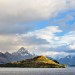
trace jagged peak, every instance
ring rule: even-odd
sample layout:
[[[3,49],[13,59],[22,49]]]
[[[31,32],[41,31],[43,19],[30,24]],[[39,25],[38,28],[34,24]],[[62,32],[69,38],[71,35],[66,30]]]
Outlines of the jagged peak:
[[[11,54],[9,52],[5,52],[4,54]]]
[[[17,51],[12,53],[13,55],[24,56],[22,57],[29,56],[33,56],[33,54],[28,50],[23,47],[22,47]]]
[[[32,55],[30,52],[30,51],[23,47],[22,47],[16,52],[22,56],[31,55]]]
[[[26,48],[22,47],[18,50],[26,50],[24,49]]]
[[[3,54],[1,51],[0,54]]]
[[[28,52],[28,50],[26,48],[22,47],[17,51],[21,52],[19,51],[24,52]]]

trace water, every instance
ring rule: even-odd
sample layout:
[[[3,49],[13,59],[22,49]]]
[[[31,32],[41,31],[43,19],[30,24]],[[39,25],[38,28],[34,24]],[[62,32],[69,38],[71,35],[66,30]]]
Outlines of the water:
[[[75,68],[0,68],[0,75],[75,75]]]

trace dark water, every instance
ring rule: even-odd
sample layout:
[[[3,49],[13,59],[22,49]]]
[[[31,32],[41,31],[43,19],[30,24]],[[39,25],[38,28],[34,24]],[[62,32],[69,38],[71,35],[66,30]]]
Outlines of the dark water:
[[[0,75],[75,75],[75,68],[58,68],[60,69],[56,68],[52,68],[54,69],[50,68],[0,68]]]

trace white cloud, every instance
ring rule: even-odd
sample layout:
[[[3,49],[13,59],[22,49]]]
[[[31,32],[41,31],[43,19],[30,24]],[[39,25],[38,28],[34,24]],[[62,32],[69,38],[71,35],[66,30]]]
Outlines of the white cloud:
[[[70,54],[69,53],[63,52],[50,51],[46,51],[48,52],[41,52],[40,55],[45,55],[49,57],[51,57],[55,59],[57,58],[58,59],[66,56]]]
[[[75,50],[75,44],[73,44],[69,46],[70,49]]]
[[[59,33],[63,31],[61,30],[60,30],[58,26],[48,26],[42,29],[36,30],[32,32],[30,32],[26,34],[22,34],[21,36],[23,37],[25,43],[26,41],[27,40],[27,43],[25,44],[29,44],[33,46],[34,49],[34,46],[36,50],[44,51],[48,51],[52,48],[55,47],[55,44],[57,47],[56,43],[57,45],[56,41],[60,39],[58,38],[60,37],[56,36],[56,33]],[[43,39],[41,40],[38,40],[39,44],[37,44],[37,39]],[[28,40],[26,38],[26,37],[30,39]],[[46,42],[41,42],[43,41],[42,40],[45,41]],[[35,41],[35,46],[34,44]],[[35,40],[35,38],[36,38],[36,39]],[[33,41],[32,42],[32,40],[33,40]],[[48,43],[47,44],[47,42],[48,42]]]
[[[15,21],[28,21],[33,20],[46,19],[50,17],[56,16],[56,14],[60,11],[62,11],[66,9],[70,9],[69,8],[66,2],[68,0],[59,1],[61,0],[35,0],[37,1],[33,0],[28,1],[30,0],[0,0],[0,7],[1,5],[0,10],[1,12],[0,13],[1,19],[8,20],[10,21],[12,18],[13,21],[17,20]],[[72,7],[73,6],[75,1],[74,0],[72,1],[70,0],[71,4],[68,5]]]
[[[74,37],[75,39],[75,33],[74,35],[75,31],[71,32],[66,33],[68,34],[64,34],[64,35],[59,37],[58,43],[65,45],[66,43],[68,45],[73,43],[75,41]]]
[[[33,32],[28,33],[28,34],[22,36],[34,36],[35,37],[36,36],[38,38],[44,39],[50,43],[48,44],[43,45],[45,44],[41,44],[39,47],[38,45],[36,46],[37,50],[44,51],[53,51],[62,52],[73,53],[75,49],[75,31],[71,31],[66,33],[65,35],[65,32],[63,36],[59,36],[55,34],[58,33],[60,33],[64,31],[60,30],[58,26],[49,26],[43,29],[37,30]]]
[[[33,31],[34,32],[30,32],[25,34],[21,34],[15,35],[16,34],[12,35],[0,35],[0,40],[1,38],[0,43],[1,47],[0,48],[2,50],[6,50],[10,48],[11,46],[11,50],[13,47],[15,50],[16,45],[17,47],[24,46],[27,48],[28,46],[29,49],[33,49],[34,51],[35,48],[39,49],[43,49],[43,47],[46,48],[50,48],[49,44],[50,46],[50,41],[47,40],[49,40],[54,41],[52,40],[54,36],[55,38],[55,33],[61,32],[61,30],[57,27],[59,26],[49,26],[47,27],[46,27],[42,29]]]
[[[42,29],[36,30],[32,32],[30,32],[27,34],[22,36],[34,36],[34,35],[38,37],[36,38],[46,39],[48,41],[54,38],[53,37],[55,38],[53,39],[57,39],[57,37],[55,37],[55,33],[58,33],[63,31],[59,29],[59,26],[48,26]]]
[[[75,8],[75,0],[61,0],[63,1],[57,0],[35,0],[37,1],[33,0],[0,0],[0,12],[1,10],[0,15],[2,20],[4,18],[5,19],[9,20],[8,19],[10,20],[10,18],[17,21],[17,20],[22,21],[33,20],[37,19],[36,20],[40,19],[44,19],[48,18],[52,16],[54,16],[60,11],[66,10],[69,9]],[[69,3],[66,2],[69,1]],[[9,18],[7,19],[7,16]],[[6,16],[6,19],[5,17]]]
[[[10,50],[10,49],[14,50],[16,47],[16,49],[21,46],[25,46],[27,48],[33,49],[32,50],[36,48],[40,50],[43,49],[41,50],[46,49],[44,50],[49,49],[47,50],[54,48],[52,49],[59,47],[61,47],[61,49],[67,45],[68,45],[67,47],[71,49],[75,49],[75,44],[74,46],[75,38],[75,32],[72,31],[67,34],[63,33],[66,35],[62,36],[57,36],[56,33],[59,33],[63,31],[60,28],[59,30],[59,26],[49,26],[42,29],[37,30],[30,32],[28,32],[32,30],[37,26],[35,25],[31,25],[25,24],[26,22],[42,20],[51,18],[56,17],[59,12],[63,12],[65,11],[74,9],[75,11],[75,0],[0,0],[0,46],[1,50]],[[73,17],[69,16],[67,17],[69,18],[65,18],[69,20],[73,19]],[[10,35],[8,35],[6,34],[10,33]],[[61,21],[65,21],[63,20],[61,19]],[[20,35],[17,35],[15,34],[19,34]],[[14,34],[12,34],[13,32]],[[27,32],[29,33],[26,33]],[[25,33],[27,34],[24,34]]]
[[[0,34],[5,34],[12,33],[10,34],[15,33],[15,34],[18,33],[24,33],[29,31],[30,27],[31,29],[32,30],[34,26],[33,24],[32,29],[31,27],[31,25],[23,24],[22,23],[33,21],[44,20],[54,17],[56,17],[59,12],[63,12],[72,9],[70,10],[75,9],[75,0],[0,0]],[[27,28],[28,30],[26,30]]]
[[[3,51],[7,51],[12,52],[13,50],[17,50],[18,46],[19,45],[20,45],[19,41],[21,40],[16,36],[18,35],[7,35],[9,36],[5,35],[0,35],[0,50]]]
[[[74,43],[75,45],[75,31],[71,31],[69,32],[62,37],[61,38],[60,42],[65,44],[69,45],[70,50],[71,49],[75,49],[74,45],[75,47]]]
[[[0,35],[0,50],[3,51],[8,51],[12,52],[19,49],[22,45],[23,46],[31,51],[36,53],[39,54],[51,55],[53,57],[57,56],[55,57],[59,56],[58,55],[62,57],[67,55],[70,54],[75,53],[74,51],[75,49],[75,31],[68,32],[68,33],[62,36],[57,36],[56,33],[59,33],[64,32],[58,28],[60,27],[58,26],[50,26],[46,27],[42,29],[33,31],[25,34],[21,34],[15,35],[16,34],[12,35],[7,35],[9,36],[5,35]]]

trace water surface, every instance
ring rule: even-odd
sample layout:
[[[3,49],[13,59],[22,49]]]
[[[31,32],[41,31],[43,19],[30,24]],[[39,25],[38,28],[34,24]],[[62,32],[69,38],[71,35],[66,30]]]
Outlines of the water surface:
[[[0,75],[75,75],[75,68],[0,68]]]

